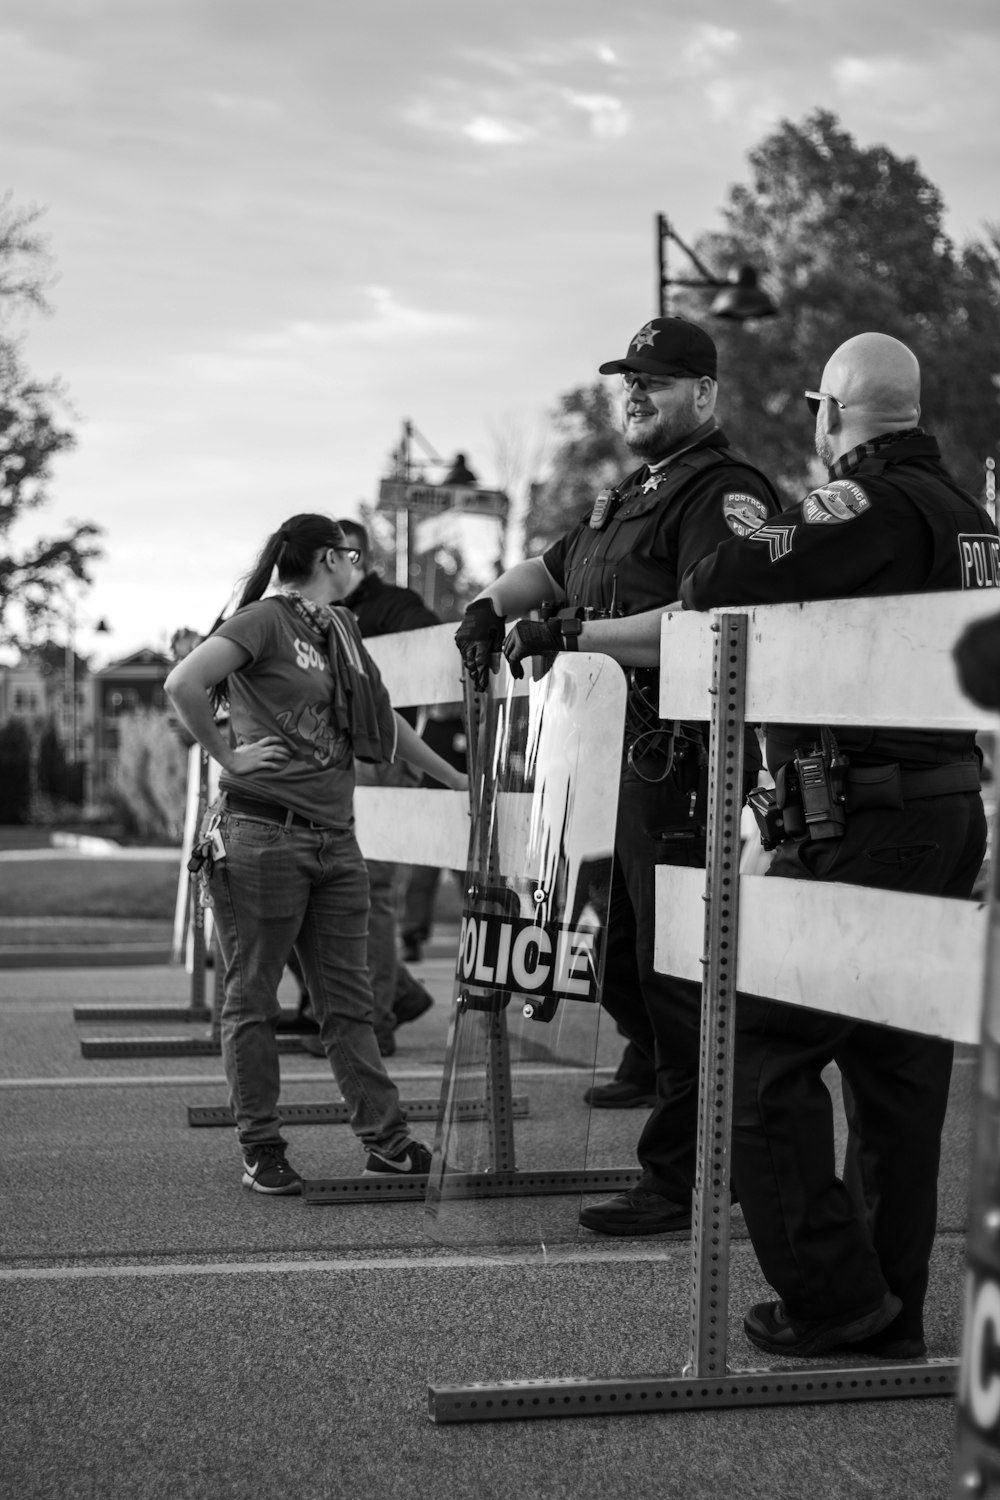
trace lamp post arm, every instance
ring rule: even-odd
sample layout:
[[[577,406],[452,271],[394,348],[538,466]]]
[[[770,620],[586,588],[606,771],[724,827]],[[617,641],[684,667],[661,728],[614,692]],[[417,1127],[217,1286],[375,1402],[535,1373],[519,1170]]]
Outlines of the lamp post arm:
[[[661,265],[665,270],[665,260],[662,247],[665,238],[670,238],[683,250],[703,279],[702,282],[677,282],[674,284],[695,286],[705,284],[716,288],[727,284],[709,271],[689,245],[683,240],[676,230],[663,214],[657,214],[657,220]]]

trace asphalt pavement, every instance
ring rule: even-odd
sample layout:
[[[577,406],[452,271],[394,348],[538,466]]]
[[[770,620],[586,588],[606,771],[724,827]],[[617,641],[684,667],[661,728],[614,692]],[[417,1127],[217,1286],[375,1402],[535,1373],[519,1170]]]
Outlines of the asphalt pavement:
[[[240,1156],[230,1128],[192,1128],[189,1107],[225,1105],[221,1061],[215,1056],[83,1057],[84,1039],[209,1035],[204,1023],[75,1021],[73,1007],[110,1001],[186,1006],[191,977],[152,950],[144,963],[125,962],[109,937],[73,964],[58,962],[59,944],[22,931],[0,936],[36,958],[0,969],[0,1095],[4,1148],[0,1162],[0,1493],[13,1499],[329,1500],[446,1500],[559,1497],[800,1500],[804,1496],[928,1500],[950,1494],[955,1411],[947,1397],[443,1425],[428,1420],[428,1387],[508,1380],[679,1374],[689,1354],[690,1247],[685,1235],[607,1241],[576,1226],[577,1198],[501,1204],[504,1244],[446,1241],[419,1202],[369,1201],[311,1205],[298,1198],[264,1198],[240,1187]],[[974,1058],[958,1061],[946,1136],[928,1323],[931,1356],[953,1357],[959,1349]],[[582,1092],[593,1075],[593,1057],[566,1055],[540,1025],[535,1051],[520,1064],[514,1092],[526,1091],[529,1113],[515,1125],[525,1162],[559,1161],[587,1139]],[[440,928],[416,971],[437,999],[431,1012],[398,1032],[399,1051],[387,1063],[405,1099],[437,1100],[451,1011],[455,926]],[[288,1126],[291,1161],[311,1180],[358,1172],[361,1153],[346,1125]],[[744,1340],[740,1313],[768,1294],[736,1211],[731,1262],[729,1360],[733,1368],[761,1368],[764,1358]],[[630,1166],[641,1112],[594,1112],[588,1164]],[[292,1051],[281,1056],[284,1102],[332,1102],[339,1097],[324,1061]],[[620,1041],[609,1027],[597,1042],[598,1078],[610,1077]],[[433,1123],[414,1128],[430,1140]]]

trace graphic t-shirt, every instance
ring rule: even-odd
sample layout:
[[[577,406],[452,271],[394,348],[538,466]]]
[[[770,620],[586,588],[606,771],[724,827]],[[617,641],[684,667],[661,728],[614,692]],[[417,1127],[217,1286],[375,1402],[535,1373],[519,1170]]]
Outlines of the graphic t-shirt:
[[[350,738],[334,728],[332,672],[324,641],[285,599],[270,597],[245,606],[218,627],[215,634],[235,642],[250,654],[250,662],[229,677],[228,686],[232,729],[238,745],[269,735],[280,735],[292,753],[287,763],[279,768],[259,770],[245,777],[222,772],[220,787],[283,805],[318,823],[342,828],[353,823],[354,762]]]

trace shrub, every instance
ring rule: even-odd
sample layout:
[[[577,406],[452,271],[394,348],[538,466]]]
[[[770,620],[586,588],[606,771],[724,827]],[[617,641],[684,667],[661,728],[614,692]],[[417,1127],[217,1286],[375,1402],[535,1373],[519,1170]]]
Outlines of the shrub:
[[[28,729],[20,720],[10,719],[0,727],[0,824],[22,825],[31,822],[32,786],[32,745]]]
[[[119,746],[113,794],[117,813],[127,833],[142,839],[173,844],[181,841],[185,812],[188,756],[163,710],[140,709],[119,719]]]

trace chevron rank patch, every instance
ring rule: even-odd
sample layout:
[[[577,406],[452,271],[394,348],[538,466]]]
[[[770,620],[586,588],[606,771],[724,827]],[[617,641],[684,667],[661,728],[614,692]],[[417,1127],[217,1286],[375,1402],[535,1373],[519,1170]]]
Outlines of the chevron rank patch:
[[[804,521],[810,524],[827,524],[850,521],[870,508],[870,502],[863,488],[852,480],[838,479],[811,492],[802,503]]]
[[[723,497],[723,514],[727,525],[738,537],[745,538],[760,527],[768,516],[768,510],[763,500],[751,494],[736,492],[727,492]]]

